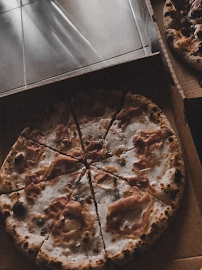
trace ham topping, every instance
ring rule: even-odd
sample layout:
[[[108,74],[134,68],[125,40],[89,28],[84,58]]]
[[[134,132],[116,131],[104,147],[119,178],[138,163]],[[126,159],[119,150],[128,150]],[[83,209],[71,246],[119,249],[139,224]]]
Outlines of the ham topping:
[[[93,159],[99,159],[99,160],[104,158],[106,154],[106,150],[104,146],[103,148],[103,143],[99,141],[93,141],[89,143],[85,148],[85,149],[87,153],[87,157]]]
[[[23,173],[27,169],[34,166],[36,164],[40,157],[42,153],[40,146],[36,144],[34,144],[30,146],[27,146],[26,153],[24,156],[21,152],[21,154],[16,155],[14,162],[15,165],[19,172],[19,173]]]
[[[147,176],[148,175],[142,175],[138,176],[135,176],[128,179],[127,180],[128,183],[132,186],[136,186],[140,188],[144,188],[144,189],[149,187],[149,180]]]
[[[32,183],[24,189],[26,196],[28,201],[33,204],[36,198],[41,192],[41,188],[33,183]]]
[[[72,171],[77,167],[78,162],[77,160],[70,157],[66,156],[59,155],[52,163],[46,175],[47,179],[52,179],[60,175],[71,172]]]
[[[44,211],[46,220],[54,219],[52,220],[57,221],[60,214],[63,209],[64,209],[67,199],[64,195],[63,197],[59,197],[53,200],[49,205]]]
[[[156,190],[151,186],[148,178],[147,175],[138,175],[140,176],[135,176],[128,179],[127,180],[128,183],[132,186],[136,186],[141,189],[143,189],[149,191],[153,194],[156,193]]]
[[[110,175],[105,173],[106,172],[100,172],[100,173],[96,175],[95,179],[97,182],[97,184],[101,184],[106,181],[112,178],[111,177]]]
[[[147,145],[141,137],[137,135],[136,134],[133,138],[133,144],[135,148],[136,153],[140,155],[146,154],[148,151],[148,147]]]
[[[58,222],[55,225],[53,229],[52,234],[56,241],[62,242],[67,244],[78,241],[78,238],[83,240],[83,242],[86,242],[87,232],[88,232],[93,229],[92,228],[94,224],[94,220],[92,214],[90,213],[85,205],[82,206],[79,202],[71,201],[69,201],[66,205],[64,210],[62,213],[63,218]]]
[[[118,127],[124,129],[133,117],[140,116],[142,113],[143,112],[141,108],[139,107],[130,107],[126,109],[117,114],[116,119],[119,120]]]
[[[152,200],[152,196],[147,192],[142,196],[134,192],[131,196],[121,199],[115,202],[109,206],[108,210],[106,226],[106,230],[113,233],[126,235],[128,237],[134,238],[138,236],[147,226],[149,222],[149,218],[152,206],[153,201]]]
[[[43,152],[39,150],[41,150],[39,145],[35,144],[29,147],[27,147],[27,151],[25,161],[25,168],[29,168],[30,166],[34,166],[42,153]]]
[[[159,143],[163,138],[163,132],[162,134],[161,130],[142,130],[140,135],[143,139],[144,137],[144,142],[149,146],[153,145],[151,144]]]
[[[133,163],[133,170],[140,172],[140,171],[151,168],[153,163],[154,159],[152,154],[147,155],[149,156],[145,156],[136,162]]]
[[[37,184],[40,180],[39,176],[38,178],[36,174],[27,174],[29,175],[25,175],[25,186],[27,187],[28,186],[32,183]]]
[[[60,124],[55,128],[56,134],[60,137],[64,137],[62,138],[66,137],[69,138],[69,134],[68,127],[62,124]]]
[[[68,126],[66,126],[62,124],[59,125],[58,124],[55,130],[56,134],[56,140],[55,138],[56,143],[59,143],[57,144],[63,143],[68,148],[71,143],[71,137],[70,135]]]
[[[104,172],[100,172],[95,176],[95,180],[97,183],[97,185],[106,190],[108,190],[115,189],[117,184],[117,181],[115,177],[111,176],[111,175]]]
[[[162,140],[164,137],[162,132],[160,131],[162,130],[142,130],[140,134],[141,135],[135,135],[133,138],[133,143],[136,153],[139,155],[149,156],[151,153],[152,148],[157,147],[159,147],[162,142]]]

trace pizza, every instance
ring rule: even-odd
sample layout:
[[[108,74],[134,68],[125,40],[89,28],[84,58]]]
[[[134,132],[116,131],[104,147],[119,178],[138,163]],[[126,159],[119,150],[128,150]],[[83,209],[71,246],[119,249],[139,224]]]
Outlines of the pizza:
[[[193,67],[202,72],[202,0],[166,0],[164,7],[163,14],[163,18],[165,33],[166,38],[168,43],[173,50],[184,60]]]
[[[118,91],[88,89],[72,93],[67,99],[44,110],[44,114],[38,120],[34,118],[31,125],[23,130],[8,154],[1,168],[0,175],[0,210],[5,220],[6,231],[12,236],[18,249],[34,263],[53,269],[65,270],[70,269],[109,269],[133,260],[136,253],[143,252],[152,245],[159,236],[164,232],[180,205],[184,190],[185,182],[185,171],[181,148],[178,139],[167,118],[156,104],[145,97],[128,92]]]

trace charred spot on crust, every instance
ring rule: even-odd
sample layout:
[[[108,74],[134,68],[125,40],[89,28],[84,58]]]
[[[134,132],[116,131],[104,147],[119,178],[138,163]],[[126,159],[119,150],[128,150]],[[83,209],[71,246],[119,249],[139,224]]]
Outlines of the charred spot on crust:
[[[181,171],[180,170],[176,170],[175,175],[175,182],[177,183],[181,182],[183,176]]]
[[[169,211],[167,210],[165,210],[165,215],[168,216],[169,216]]]
[[[23,246],[25,249],[28,248],[28,242],[25,242],[23,245]]]
[[[168,139],[171,144],[173,141],[173,137],[169,137]]]
[[[24,216],[24,215],[26,211],[26,210],[23,204],[18,201],[14,204],[12,211],[13,209],[13,211],[15,215],[20,217]]]
[[[150,113],[150,120],[153,121],[159,122],[159,119],[160,113],[159,113],[157,108],[155,106],[153,109],[152,107],[152,111],[154,111]],[[157,111],[155,111],[155,107],[156,108]]]
[[[93,253],[99,253],[99,249],[98,248],[94,248],[96,249],[93,249]]]
[[[158,110],[158,108],[157,107],[153,107],[152,110],[153,112],[157,112]]]
[[[89,139],[88,141],[87,139],[85,142],[85,145],[89,145],[90,143]]]
[[[42,228],[41,231],[40,235],[41,233],[41,236],[44,236],[47,232],[47,228]]]
[[[44,220],[43,219],[39,219],[38,221],[37,219],[37,225],[40,227],[44,225]]]
[[[151,226],[153,230],[157,229],[157,227],[158,227],[156,223],[153,223]]]
[[[10,211],[6,210],[7,211],[4,211],[3,215],[5,219],[10,216]]]
[[[16,154],[14,161],[14,165],[16,166],[20,164],[24,161],[24,157],[22,153],[17,155]]]
[[[145,240],[146,238],[146,234],[143,234],[140,236],[141,240]]]
[[[123,251],[124,257],[129,257],[130,253],[130,251],[129,250],[125,250]]]

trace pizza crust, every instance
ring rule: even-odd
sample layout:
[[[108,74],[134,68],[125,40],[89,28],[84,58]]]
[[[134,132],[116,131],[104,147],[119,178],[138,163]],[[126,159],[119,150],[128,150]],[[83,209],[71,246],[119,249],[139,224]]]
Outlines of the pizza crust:
[[[175,7],[172,2],[172,0],[166,0],[164,7],[163,14],[163,22],[164,26],[165,34],[168,44],[173,51],[177,53],[180,57],[180,58],[186,62],[191,66],[196,69],[200,71],[202,71],[202,52],[198,51],[201,40],[198,38],[197,33],[198,29],[196,28],[198,27],[196,22],[192,18],[191,23],[195,29],[195,30],[190,37],[187,37],[182,34],[181,30],[182,26],[181,27],[180,21],[182,17],[180,13]],[[187,1],[188,3],[192,3],[194,1]],[[198,24],[201,26],[198,28],[202,28],[202,25]]]

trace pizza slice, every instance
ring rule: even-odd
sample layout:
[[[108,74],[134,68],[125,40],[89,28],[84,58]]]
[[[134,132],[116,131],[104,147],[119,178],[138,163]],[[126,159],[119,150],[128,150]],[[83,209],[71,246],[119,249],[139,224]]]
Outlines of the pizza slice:
[[[47,266],[53,269],[96,269],[103,269],[106,258],[98,220],[92,194],[91,193],[88,176],[89,172],[87,172],[77,184],[76,188],[64,208],[58,220],[55,224],[52,231],[47,240],[45,240],[37,257],[37,264]]]
[[[79,181],[80,177],[85,173],[83,169],[69,174],[62,175],[51,180],[36,184],[32,183],[23,190],[7,194],[0,195],[0,210],[5,218],[6,227],[9,234],[13,237],[16,244],[19,249],[32,260],[35,260],[37,254],[43,242],[48,236],[54,224],[58,219],[61,211],[63,210],[68,199],[73,191],[77,181]]]
[[[63,155],[39,144],[20,136],[16,142],[11,149],[2,166],[0,172],[0,194],[14,191],[19,190],[27,186],[31,183],[37,183],[41,181],[46,179],[50,179],[65,173],[69,173],[83,167],[83,164],[76,159]]]
[[[136,136],[140,130],[152,130],[161,131],[161,137],[165,138],[171,135],[173,131],[166,117],[158,107],[148,99],[142,96],[136,95],[129,92],[126,96],[123,106],[119,113],[118,113],[109,130],[105,139],[107,152],[110,156],[119,154],[134,148],[134,136]]]
[[[60,152],[69,155],[78,159],[83,159],[83,152],[79,136],[75,122],[71,111],[70,106],[68,101],[63,101],[65,102],[58,103],[48,109],[44,110],[44,112],[39,111],[39,115],[36,115],[36,119],[34,119],[29,127],[25,128],[21,135],[36,142],[42,144]]]
[[[184,164],[180,147],[177,139],[175,135],[169,137],[164,139],[162,136],[161,130],[140,130],[133,139],[134,143],[134,147],[133,149],[119,155],[115,155],[102,161],[93,163],[96,167],[120,177],[126,180],[131,185],[139,187],[140,189],[148,191],[159,199],[175,208],[179,206],[181,198],[183,193],[185,181],[185,177]]]
[[[104,158],[107,154],[104,139],[111,124],[116,114],[120,110],[123,98],[124,93],[120,91],[112,91],[100,89],[90,89],[92,90],[78,92],[71,99],[71,103],[77,119],[80,129],[81,137],[86,154],[86,156],[89,161],[94,160],[100,160]]]
[[[197,70],[202,71],[202,19],[201,21],[202,13],[202,0],[166,0],[164,5],[163,14],[163,21],[165,36],[168,44],[171,50],[177,53],[180,58]]]
[[[120,178],[91,166],[90,168],[91,172],[91,179],[98,211],[103,238],[108,259],[118,264],[130,261],[133,257],[133,255],[148,248],[161,234],[166,228],[174,211],[171,206],[167,205],[153,197],[149,192],[140,190],[137,186],[132,186],[128,183]]]

